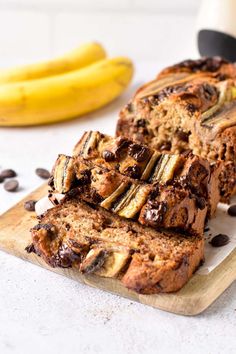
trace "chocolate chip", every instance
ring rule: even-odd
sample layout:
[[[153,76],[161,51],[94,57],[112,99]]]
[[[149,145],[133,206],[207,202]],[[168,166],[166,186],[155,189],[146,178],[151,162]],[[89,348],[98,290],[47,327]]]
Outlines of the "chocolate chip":
[[[29,253],[35,252],[35,249],[33,244],[31,244],[29,245],[25,248],[25,250],[28,254]]]
[[[154,210],[153,205],[151,205],[149,206],[146,211],[145,216],[146,221],[148,221],[150,225],[155,226],[161,225],[162,221],[163,221],[163,217],[167,210],[167,207],[165,202],[157,202]]]
[[[194,114],[197,109],[196,105],[195,105],[192,103],[188,103],[186,107],[188,111],[192,114]]]
[[[165,141],[167,142],[165,142],[160,146],[159,150],[162,151],[167,151],[171,150],[171,142]]]
[[[228,210],[227,211],[230,216],[236,216],[236,204],[232,205],[228,208]]]
[[[51,175],[48,181],[48,186],[52,188],[53,190],[54,188],[54,177],[52,176]]]
[[[214,86],[207,84],[203,84],[202,86],[205,98],[209,100],[213,97],[212,96],[216,95],[217,97],[217,90]]]
[[[115,158],[115,154],[108,150],[104,150],[102,154],[102,156],[105,160],[106,162],[110,162],[115,161],[116,157]]]
[[[4,183],[4,189],[9,192],[14,192],[18,189],[19,185],[18,181],[16,180],[10,180]]]
[[[130,101],[126,106],[127,111],[130,113],[131,113],[135,110],[134,109],[133,105]]]
[[[177,130],[175,134],[179,140],[183,141],[184,142],[188,142],[189,138],[189,133],[187,133],[180,129],[181,130]]]
[[[124,174],[132,178],[136,179],[140,177],[141,175],[141,169],[138,165],[128,166],[124,171]]]
[[[205,198],[201,197],[197,197],[196,195],[196,201],[197,209],[198,207],[201,211],[202,210],[204,209],[206,205],[206,201]]]
[[[0,173],[0,177],[4,178],[2,179],[8,178],[12,178],[17,176],[16,172],[14,170],[10,169],[6,169],[4,170]]]
[[[0,182],[1,184],[4,180],[4,178],[0,176]]]
[[[148,158],[150,154],[150,150],[147,148],[138,144],[131,144],[128,149],[128,154],[134,158],[137,162],[142,162],[148,159]]]
[[[43,179],[48,179],[50,176],[50,172],[47,170],[43,168],[37,168],[35,171],[36,174]]]
[[[44,223],[46,224],[41,223],[43,224],[38,224],[33,227],[33,230],[38,230],[43,229],[47,231],[52,231],[56,228],[55,227],[54,225],[50,223]]]
[[[36,201],[34,200],[29,200],[24,203],[24,208],[28,211],[35,211],[35,207]]]
[[[229,243],[230,241],[229,236],[228,236],[224,234],[219,234],[215,236],[214,236],[210,242],[209,243],[214,247],[221,247]]]
[[[146,127],[146,120],[144,119],[139,119],[135,122],[135,126],[140,127],[144,127],[142,128]]]

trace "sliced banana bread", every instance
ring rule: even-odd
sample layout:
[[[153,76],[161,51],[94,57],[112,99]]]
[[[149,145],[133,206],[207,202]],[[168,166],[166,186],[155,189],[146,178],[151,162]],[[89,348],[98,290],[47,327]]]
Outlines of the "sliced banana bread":
[[[95,165],[90,161],[77,157],[74,163],[75,174],[77,187],[71,189],[70,195],[78,195],[82,199],[88,202],[102,207],[128,219],[138,220],[141,224],[151,226],[157,229],[163,228],[174,229],[187,233],[203,235],[207,212],[207,202],[205,198],[193,193],[183,178],[170,184],[148,183],[130,178],[121,174],[115,170],[108,170],[103,167]],[[65,168],[61,163],[63,155],[60,155],[58,162],[54,168],[54,184],[56,193],[63,191],[65,184],[60,177],[58,180],[56,176],[61,175],[57,171]],[[69,157],[65,157],[66,162]],[[64,178],[64,182],[68,179]]]
[[[220,177],[221,201],[228,201],[230,196],[236,192],[236,83],[236,66],[218,58],[207,58],[195,61],[185,61],[162,71],[155,80],[145,85],[138,90],[131,101],[127,104],[121,112],[117,127],[117,135],[131,139],[141,144],[145,144],[161,152],[180,153],[190,149],[193,153],[207,159],[211,162],[222,161],[224,165]]]
[[[159,185],[172,184],[176,182],[184,184],[195,194],[206,199],[209,209],[209,216],[214,215],[219,198],[218,178],[221,168],[220,163],[215,163],[211,164],[205,159],[186,152],[183,154],[165,154],[143,145],[135,143],[133,141],[123,137],[113,138],[95,131],[90,131],[85,133],[76,145],[74,149],[73,156],[75,161],[81,157],[92,162],[96,165],[109,170],[114,170],[132,178],[149,183],[158,183]],[[59,157],[59,161],[56,165],[63,159]],[[64,159],[66,166],[68,162]],[[61,176],[61,172],[59,172],[59,177]]]
[[[73,267],[86,274],[93,273],[104,277],[119,278],[126,287],[140,293],[146,294],[177,291],[185,284],[204,259],[204,241],[202,237],[177,234],[165,232],[158,232],[153,229],[140,225],[134,221],[129,221],[100,208],[94,208],[76,198],[66,197],[62,203],[46,212],[40,219],[39,224],[32,229],[32,245],[27,250],[33,252],[42,257],[51,267]]]

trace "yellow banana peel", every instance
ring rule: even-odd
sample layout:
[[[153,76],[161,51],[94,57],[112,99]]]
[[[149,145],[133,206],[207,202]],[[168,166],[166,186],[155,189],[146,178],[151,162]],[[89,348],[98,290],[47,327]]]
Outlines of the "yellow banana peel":
[[[101,60],[87,67],[64,74],[41,79],[9,84],[0,86],[0,126],[21,126],[45,124],[66,120],[91,112],[105,105],[114,99],[122,93],[130,82],[133,74],[133,65],[130,59],[123,57],[114,58]]]
[[[107,56],[104,49],[99,43],[93,42],[82,45],[61,57],[48,61],[29,65],[6,69],[0,70],[0,85],[3,84],[32,80],[58,75],[85,67],[97,61],[104,59]]]

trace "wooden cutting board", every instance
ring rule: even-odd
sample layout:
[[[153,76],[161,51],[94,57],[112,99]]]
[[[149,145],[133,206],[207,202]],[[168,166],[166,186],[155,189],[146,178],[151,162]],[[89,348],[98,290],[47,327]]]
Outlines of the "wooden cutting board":
[[[139,302],[156,308],[182,315],[195,315],[200,313],[204,310],[216,299],[220,296],[223,292],[236,278],[236,250],[231,253],[214,271],[207,275],[203,275],[195,274],[191,279],[186,286],[176,293],[171,294],[149,295],[140,295],[132,291],[126,289],[119,280],[104,278],[93,275],[82,275],[77,270],[69,269],[53,269],[46,265],[42,259],[34,254],[29,254],[25,251],[25,247],[30,243],[30,228],[38,222],[33,214],[24,210],[24,201],[31,199],[37,200],[46,195],[47,186],[43,185],[9,210],[0,217],[0,249],[35,264],[83,283]]]

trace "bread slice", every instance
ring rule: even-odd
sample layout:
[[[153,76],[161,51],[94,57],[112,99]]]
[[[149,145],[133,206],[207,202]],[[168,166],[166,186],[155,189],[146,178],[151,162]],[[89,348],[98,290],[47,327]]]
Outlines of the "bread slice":
[[[179,230],[184,233],[198,234],[202,236],[206,220],[207,210],[207,201],[192,192],[185,180],[176,181],[169,184],[147,183],[125,176],[114,170],[108,170],[105,168],[95,165],[90,161],[85,160],[81,158],[77,158],[74,164],[78,187],[71,190],[74,195],[77,194],[82,199],[95,205],[99,205],[108,210],[125,218],[139,221],[143,225],[151,226],[156,229],[162,228]],[[59,184],[55,178],[55,186]],[[55,166],[55,172],[59,169]]]
[[[224,165],[220,178],[221,201],[228,201],[230,196],[236,192],[236,73],[236,66],[218,58],[207,58],[195,61],[186,61],[163,70],[154,81],[147,83],[138,90],[131,101],[127,104],[121,112],[117,127],[117,135],[131,139],[141,144],[145,144],[159,151],[177,154],[190,149],[194,154],[207,159],[211,162],[222,161]]]
[[[129,221],[100,208],[94,208],[76,198],[66,197],[62,203],[46,212],[40,219],[39,223],[31,230],[32,238],[32,245],[27,249],[39,255],[52,267],[71,267],[86,274],[91,273],[101,276],[120,279],[124,286],[139,293],[146,294],[177,291],[185,284],[204,259],[204,242],[203,237],[195,236],[190,236],[166,232],[159,232],[132,221]]]
[[[184,181],[189,187],[193,194],[206,199],[210,216],[214,215],[219,198],[219,175],[221,168],[220,163],[211,164],[205,159],[186,152],[183,154],[165,154],[157,151],[144,145],[135,143],[133,141],[123,137],[115,138],[103,134],[96,131],[90,131],[85,133],[76,145],[73,152],[73,156],[74,160],[82,158],[91,162],[97,166],[110,170],[114,170],[129,177],[150,183],[158,183],[159,186],[168,184],[172,185],[177,182],[178,184]]]

